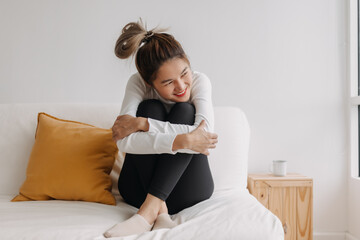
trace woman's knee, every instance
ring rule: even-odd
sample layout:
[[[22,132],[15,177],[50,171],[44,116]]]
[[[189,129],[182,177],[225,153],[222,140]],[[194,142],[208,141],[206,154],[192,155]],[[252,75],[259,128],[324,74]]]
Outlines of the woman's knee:
[[[136,115],[138,117],[146,117],[163,121],[166,119],[166,110],[164,106],[161,101],[154,99],[148,99],[141,102],[138,107]]]
[[[195,115],[196,111],[194,105],[186,102],[179,102],[181,103],[176,103],[172,108],[168,116],[168,121],[172,123],[183,124],[191,125],[194,124],[195,119]]]

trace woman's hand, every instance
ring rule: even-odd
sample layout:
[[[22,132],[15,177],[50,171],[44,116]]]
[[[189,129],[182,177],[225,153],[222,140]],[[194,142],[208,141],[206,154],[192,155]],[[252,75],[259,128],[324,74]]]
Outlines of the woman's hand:
[[[201,153],[205,155],[209,155],[209,153],[208,149],[213,149],[216,147],[216,143],[218,142],[217,138],[218,138],[217,134],[208,132],[205,131],[205,122],[203,119],[202,121],[198,127],[193,131],[189,134],[189,144],[190,142],[189,149]]]
[[[209,155],[209,149],[212,149],[216,147],[216,143],[218,142],[217,138],[218,138],[217,134],[208,132],[205,131],[205,121],[203,120],[197,128],[193,131],[191,133],[178,135],[174,140],[173,151],[175,151],[179,149],[189,149],[200,153],[205,155]]]
[[[148,131],[149,126],[147,120],[147,118],[138,117],[134,117],[130,115],[122,115],[118,116],[112,128],[113,137],[112,137],[115,142],[126,137],[135,132],[140,131]]]

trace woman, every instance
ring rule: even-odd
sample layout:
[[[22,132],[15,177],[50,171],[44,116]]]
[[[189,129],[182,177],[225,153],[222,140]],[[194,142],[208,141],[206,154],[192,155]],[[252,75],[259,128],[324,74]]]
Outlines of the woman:
[[[189,61],[180,44],[172,36],[157,29],[147,31],[141,20],[137,23],[129,23],[124,27],[115,47],[115,53],[118,58],[125,59],[136,53],[135,61],[138,72],[131,77],[128,82],[120,114],[114,124],[113,129],[113,138],[117,143],[119,150],[127,153],[119,179],[119,190],[122,196],[127,203],[139,209],[136,215],[125,221],[117,224],[103,234],[107,237],[116,237],[140,233],[161,228],[170,228],[176,225],[169,216],[209,198],[213,194],[214,185],[208,162],[209,149],[216,148],[217,135],[212,133],[214,121],[211,97],[211,85],[209,79],[203,74],[191,70]]]

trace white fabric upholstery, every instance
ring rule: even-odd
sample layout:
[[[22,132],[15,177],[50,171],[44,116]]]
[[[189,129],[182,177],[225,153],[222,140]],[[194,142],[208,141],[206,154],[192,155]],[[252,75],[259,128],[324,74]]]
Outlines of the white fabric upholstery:
[[[210,151],[209,161],[215,184],[215,191],[227,189],[246,189],[247,183],[247,171],[248,155],[250,136],[250,129],[245,115],[239,108],[229,107],[215,107],[215,131],[218,135],[218,143],[216,148]]]
[[[11,198],[15,196],[25,179],[27,164],[34,142],[38,112],[45,112],[56,117],[64,119],[78,121],[105,128],[111,128],[120,110],[120,104],[85,104],[52,103],[48,104],[0,104],[0,239],[100,239],[103,232],[116,223],[126,219],[136,212],[135,208],[124,203],[118,193],[116,185],[123,155],[119,155],[117,162],[111,174],[114,183],[113,192],[117,199],[117,206],[110,206],[101,204],[70,201],[62,201],[10,202]],[[219,136],[219,142],[216,149],[210,151],[209,161],[215,184],[215,192],[211,198],[192,207],[184,210],[173,216],[174,220],[181,225],[169,230],[160,230],[137,236],[130,236],[125,239],[260,239],[278,240],[284,237],[280,220],[257,201],[246,189],[247,181],[247,167],[250,131],[245,115],[240,109],[231,107],[215,107],[215,131]]]

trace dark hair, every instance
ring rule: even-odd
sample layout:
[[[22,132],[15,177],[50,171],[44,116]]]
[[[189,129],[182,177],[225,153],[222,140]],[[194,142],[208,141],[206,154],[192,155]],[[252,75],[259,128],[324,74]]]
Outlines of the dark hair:
[[[156,77],[157,72],[163,63],[174,58],[179,58],[185,60],[190,66],[190,63],[181,45],[172,35],[165,33],[160,33],[165,29],[157,29],[157,28],[147,31],[141,19],[140,22],[135,23],[135,22],[128,23],[122,30],[122,32],[115,45],[115,55],[121,59],[125,59],[136,53],[135,60],[136,67],[142,78],[151,86]]]

